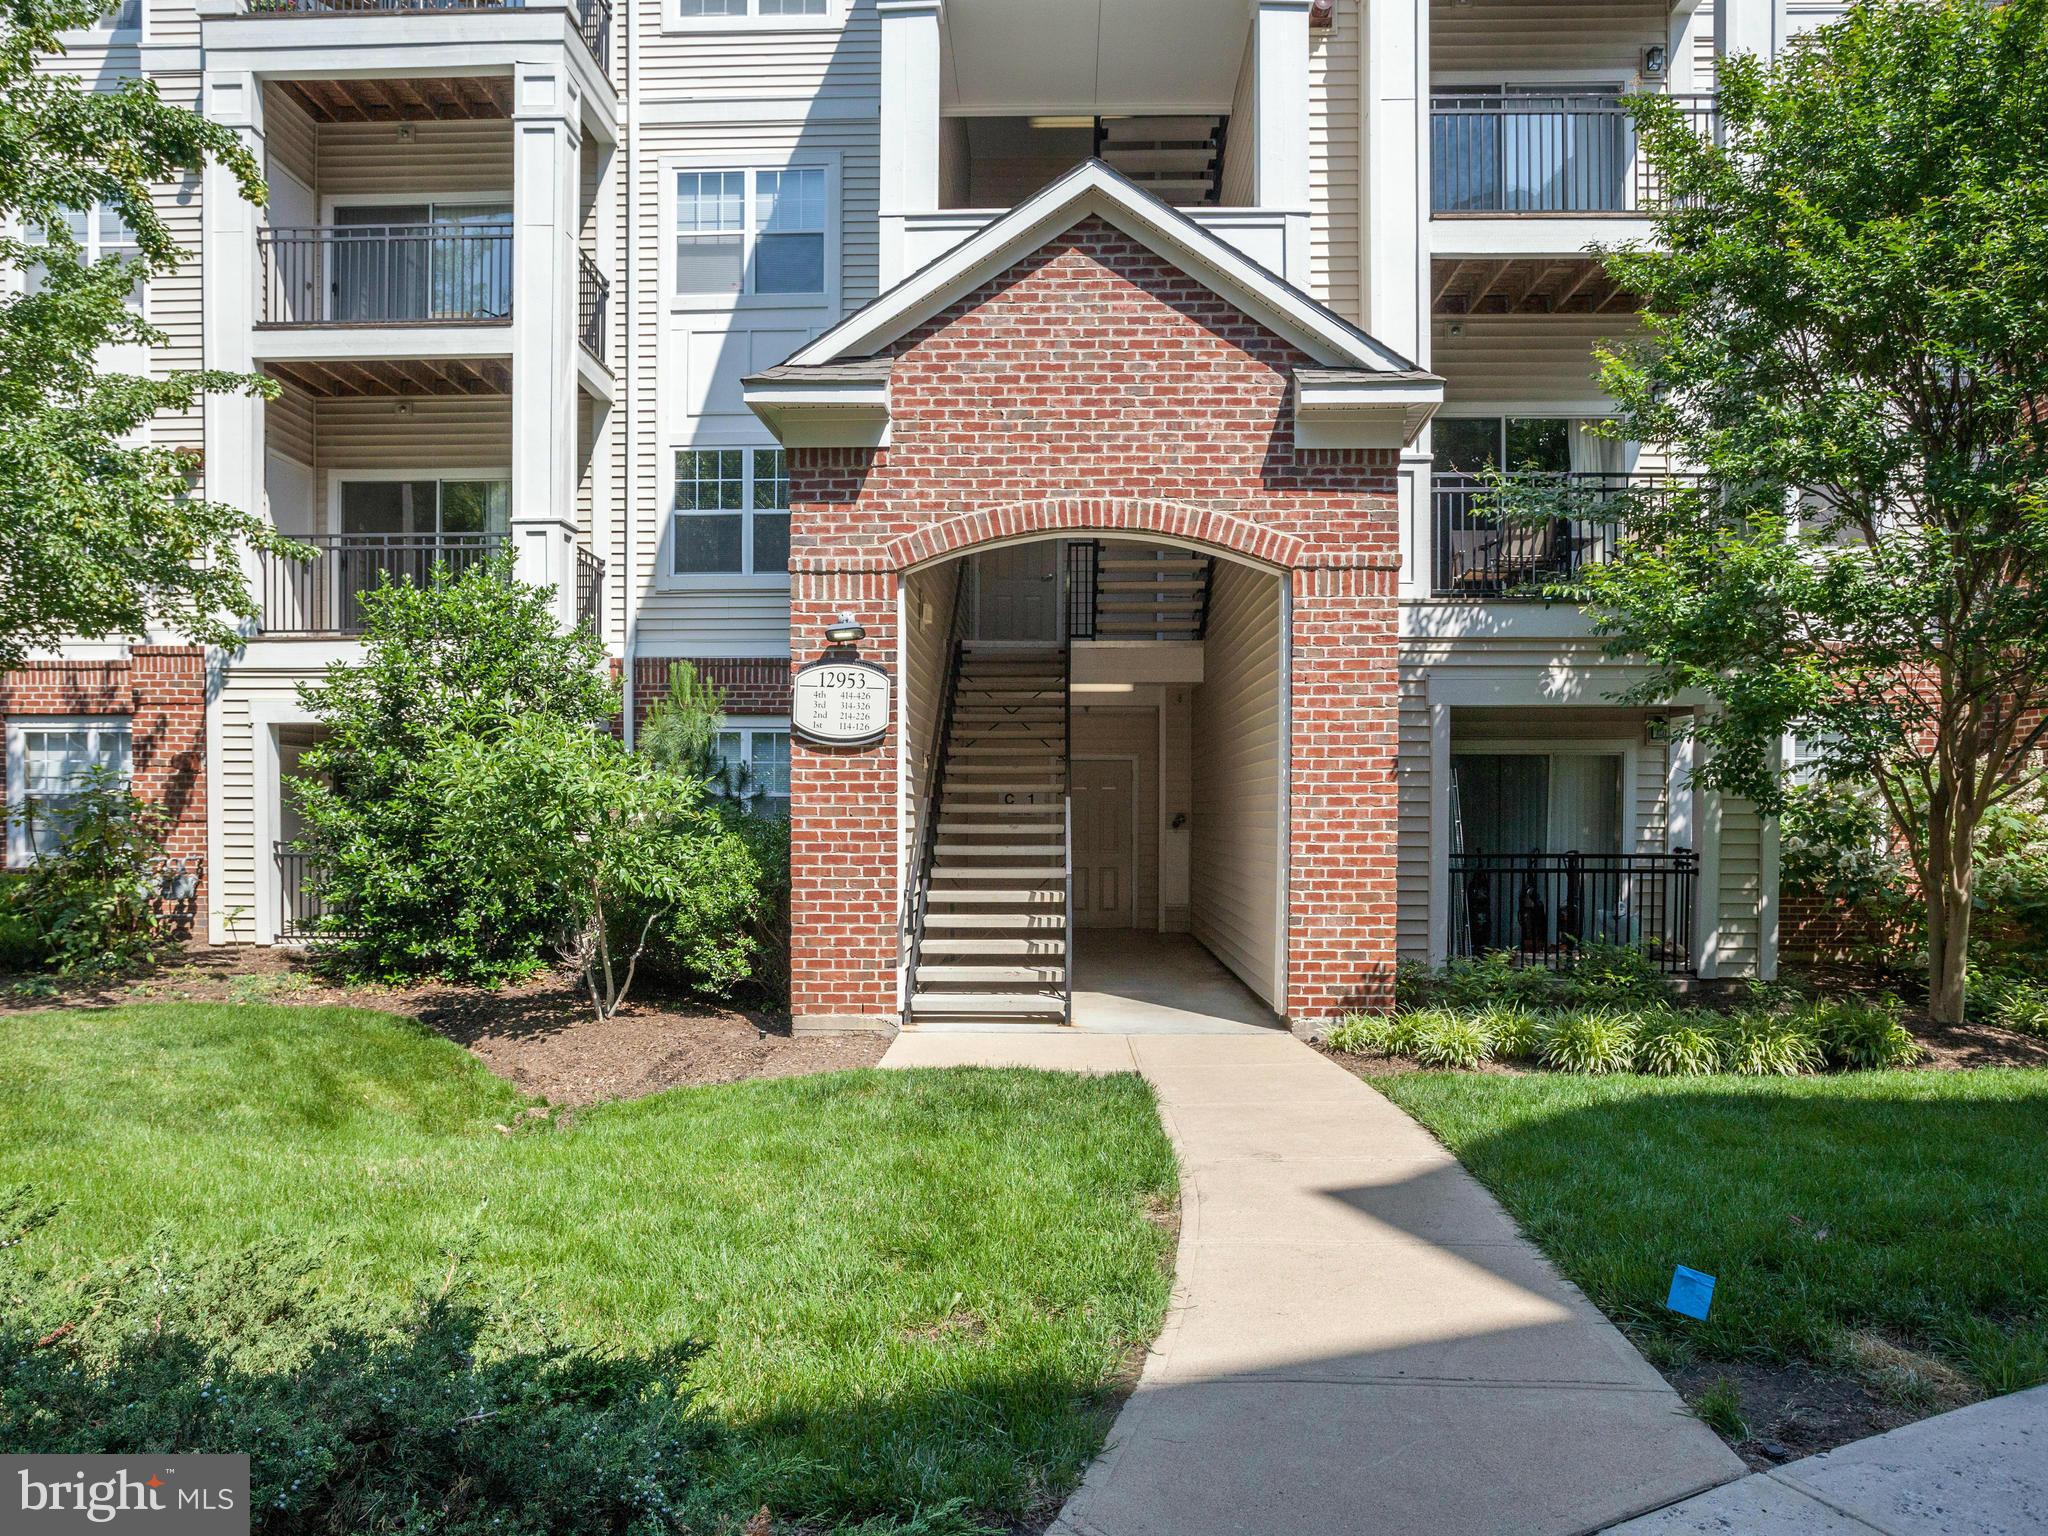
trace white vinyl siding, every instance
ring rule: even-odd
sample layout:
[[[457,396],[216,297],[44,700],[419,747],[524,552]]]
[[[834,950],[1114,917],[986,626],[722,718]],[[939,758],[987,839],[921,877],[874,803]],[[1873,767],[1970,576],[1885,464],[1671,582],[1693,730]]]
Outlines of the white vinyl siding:
[[[1281,1008],[1276,968],[1279,940],[1282,731],[1280,589],[1278,578],[1221,560],[1215,573],[1202,684],[1193,691],[1191,914],[1193,935],[1272,1007]]]
[[[156,378],[203,367],[201,182],[197,176],[188,176],[175,183],[153,186],[152,202],[185,257],[174,270],[154,277],[148,285],[147,311],[150,322],[163,332],[164,340],[151,349],[149,373]],[[200,451],[203,447],[203,405],[196,403],[187,411],[162,413],[151,423],[151,446]]]
[[[1754,806],[1745,800],[1726,799],[1721,809],[1718,854],[1718,888],[1714,895],[1717,924],[1716,952],[1719,976],[1747,976],[1759,974],[1762,930],[1764,826]]]
[[[1310,31],[1309,169],[1310,173],[1309,291],[1313,297],[1356,324],[1362,315],[1360,198],[1361,194],[1361,12],[1358,4],[1345,0],[1336,7],[1330,27]]]
[[[1517,404],[1592,402],[1603,400],[1593,348],[1602,340],[1625,341],[1638,333],[1638,324],[1630,314],[1527,316],[1478,315],[1435,318],[1431,369],[1445,378],[1445,405],[1484,404],[1507,409]]]
[[[1400,668],[1397,752],[1397,842],[1396,846],[1397,950],[1400,959],[1427,962],[1429,952],[1431,827],[1436,795],[1431,776],[1432,729],[1426,675],[1421,668],[1405,664]]]
[[[316,190],[321,198],[337,197],[364,200],[446,197],[505,197],[513,185],[513,124],[504,120],[426,121],[407,124],[409,136],[398,138],[391,123],[325,124],[318,126]]]
[[[845,92],[877,90],[880,72],[879,24],[873,0],[829,0],[833,10],[826,17],[692,19],[680,36],[661,36],[684,25],[671,0],[633,0],[638,6],[637,89],[643,101],[700,101],[718,98],[803,97],[819,91]]]
[[[1430,69],[1433,77],[1454,76],[1467,80],[1487,75],[1525,77],[1547,74],[1577,80],[1605,71],[1614,81],[1635,81],[1643,48],[1668,43],[1665,6],[1654,0],[1572,0],[1568,3],[1530,3],[1524,0],[1431,0],[1429,23],[1431,43]]]
[[[1253,206],[1255,201],[1256,132],[1255,127],[1255,72],[1253,51],[1248,41],[1236,78],[1220,184],[1220,202],[1227,206]]]
[[[920,844],[925,810],[924,797],[940,727],[939,715],[950,648],[952,608],[965,561],[952,561],[912,573],[905,579],[903,641],[898,655],[902,692],[901,716],[904,744],[902,764],[904,816],[900,859],[906,872]]]

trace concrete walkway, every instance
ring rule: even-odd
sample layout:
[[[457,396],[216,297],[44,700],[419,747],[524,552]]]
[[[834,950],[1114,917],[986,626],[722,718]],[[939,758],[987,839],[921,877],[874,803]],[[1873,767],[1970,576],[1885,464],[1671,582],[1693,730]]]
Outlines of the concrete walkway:
[[[2048,1386],[1960,1409],[1751,1476],[1616,1528],[1613,1536],[1868,1536],[2011,1536],[2048,1531]]]
[[[1519,1235],[1501,1209],[1434,1139],[1380,1095],[1290,1036],[904,1034],[889,1048],[883,1067],[1006,1065],[1098,1072],[1139,1070],[1154,1086],[1181,1164],[1182,1222],[1173,1308],[1104,1450],[1052,1529],[1057,1536],[1319,1536],[1334,1532],[1535,1535],[1590,1531],[1740,1476],[1745,1469],[1608,1322]]]

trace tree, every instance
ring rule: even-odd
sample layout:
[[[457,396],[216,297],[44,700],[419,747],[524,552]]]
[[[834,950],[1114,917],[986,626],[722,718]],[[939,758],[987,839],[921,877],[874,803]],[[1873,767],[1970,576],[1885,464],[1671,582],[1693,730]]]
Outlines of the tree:
[[[545,716],[525,716],[492,742],[473,737],[446,741],[422,767],[445,811],[432,839],[438,859],[490,879],[530,883],[544,899],[557,952],[581,975],[599,1019],[609,1019],[623,1004],[650,943],[676,947],[681,967],[698,975],[732,980],[746,975],[752,955],[748,929],[763,901],[763,874],[748,840],[708,801],[705,781],[628,752],[611,734]]]
[[[301,774],[289,782],[305,825],[301,845],[321,870],[322,925],[333,956],[355,974],[394,978],[431,974],[484,982],[530,971],[544,963],[555,928],[555,892],[532,871],[470,863],[440,833],[450,812],[436,755],[462,743],[493,751],[521,720],[544,720],[585,731],[607,730],[618,711],[618,692],[606,675],[603,645],[586,631],[558,632],[545,593],[513,582],[509,555],[459,573],[439,569],[426,585],[386,584],[364,595],[364,656],[358,665],[332,667],[322,681],[301,686],[301,697],[329,734],[301,756]]]
[[[1788,732],[1802,738],[1822,779],[1873,783],[1898,827],[1927,908],[1929,1010],[1943,1022],[1963,1016],[1975,835],[1989,809],[2038,778],[2048,698],[2048,195],[2048,0],[1865,0],[1840,21],[1799,38],[1774,66],[1741,56],[1723,63],[1718,140],[1698,137],[1669,102],[1647,97],[1632,104],[1644,152],[1665,174],[1657,242],[1602,252],[1611,276],[1642,299],[1645,342],[1603,351],[1603,380],[1618,406],[1609,435],[1663,446],[1706,472],[1700,486],[1629,495],[1613,508],[1564,508],[1622,522],[1619,556],[1563,589],[1588,607],[1616,653],[1646,659],[1652,673],[1639,702],[1689,691],[1712,700],[1691,726],[1705,746],[1698,779],[1777,811],[1783,801],[1775,747]]]
[[[244,196],[262,202],[260,169],[231,132],[161,98],[154,82],[137,79],[106,92],[37,64],[63,51],[58,34],[94,22],[98,0],[8,0],[0,48],[0,268],[23,279],[0,305],[0,593],[0,672],[19,664],[26,650],[74,636],[137,635],[160,623],[199,643],[228,644],[255,611],[241,574],[241,545],[288,553],[296,548],[247,512],[192,495],[195,462],[176,449],[137,442],[137,434],[160,412],[184,412],[211,392],[265,393],[272,387],[258,377],[210,370],[141,377],[99,371],[95,364],[108,347],[162,341],[131,304],[137,285],[171,272],[185,257],[151,200],[151,187],[200,170],[210,156],[229,169]],[[105,208],[133,234],[131,254],[90,261],[77,235]]]

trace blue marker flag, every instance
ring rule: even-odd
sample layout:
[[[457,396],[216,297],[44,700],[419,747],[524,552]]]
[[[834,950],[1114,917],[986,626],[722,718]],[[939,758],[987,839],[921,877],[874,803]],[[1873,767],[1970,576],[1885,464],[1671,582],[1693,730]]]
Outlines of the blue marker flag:
[[[1715,1277],[1678,1264],[1675,1268],[1667,1303],[1668,1309],[1698,1320],[1705,1320],[1709,1311],[1715,1285]]]

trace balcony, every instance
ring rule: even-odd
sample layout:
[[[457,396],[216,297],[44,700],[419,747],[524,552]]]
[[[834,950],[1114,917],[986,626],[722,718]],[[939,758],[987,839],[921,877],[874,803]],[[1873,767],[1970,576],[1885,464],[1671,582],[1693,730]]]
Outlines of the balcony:
[[[527,9],[526,0],[247,0],[246,14],[266,16],[395,16],[412,14],[459,15]],[[601,71],[608,72],[612,17],[611,0],[573,0],[571,7],[578,32]]]
[[[1449,860],[1448,954],[1459,958],[1506,950],[1526,965],[1564,969],[1591,943],[1637,949],[1663,975],[1692,974],[1698,857],[1686,848],[1665,853],[1596,854],[1534,852],[1509,855],[1456,853]]]
[[[610,283],[587,253],[578,250],[578,283],[577,332],[579,344],[599,363],[607,362],[607,337],[610,320],[609,311]]]
[[[489,223],[452,222],[271,227],[257,233],[260,327],[431,326],[508,323],[512,310],[513,234],[508,215]]]
[[[509,548],[506,534],[486,532],[427,535],[381,534],[331,534],[295,535],[297,542],[313,549],[312,559],[301,561],[266,553],[259,556],[258,591],[260,629],[265,638],[359,637],[364,627],[364,596],[386,584],[423,585],[440,573],[456,578]],[[601,625],[604,563],[578,548],[574,566],[576,620],[580,626],[595,630]]]
[[[1477,476],[1439,472],[1432,477],[1432,592],[1434,596],[1466,598],[1539,597],[1546,585],[1569,581],[1585,567],[1611,558],[1619,542],[1619,522],[1598,517],[1560,516],[1539,525],[1502,521],[1493,509],[1493,491]],[[1625,493],[1694,483],[1694,477],[1590,473],[1559,473],[1515,477],[1521,484],[1558,491],[1575,504],[1593,509]]]
[[[1632,121],[1616,93],[1479,92],[1435,95],[1432,100],[1432,213],[1437,217],[1587,217],[1649,214],[1660,204],[1661,180],[1655,165],[1640,150]],[[1693,130],[1710,139],[1717,132],[1717,110],[1709,95],[1670,96]]]

